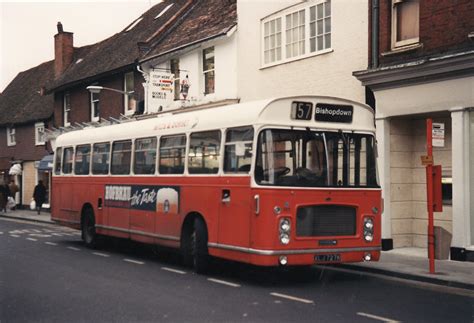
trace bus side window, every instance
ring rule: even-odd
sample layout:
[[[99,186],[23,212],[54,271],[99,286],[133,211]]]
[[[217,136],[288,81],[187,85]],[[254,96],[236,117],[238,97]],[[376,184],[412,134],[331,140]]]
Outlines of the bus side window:
[[[209,131],[194,133],[191,134],[190,139],[190,146],[188,158],[188,170],[190,174],[217,174],[219,169],[220,146],[221,136],[221,132],[218,130],[214,131]]]
[[[112,148],[111,174],[116,175],[126,175],[130,174],[131,158],[131,148],[132,144],[131,140],[127,140],[123,141],[118,141],[113,143]]]
[[[184,172],[185,157],[186,139],[186,135],[178,135],[174,136],[165,136],[160,138],[159,170],[159,174],[183,174]]]
[[[150,138],[135,139],[134,164],[134,174],[154,174],[156,166],[156,160],[157,140],[155,136]]]
[[[73,161],[74,149],[73,147],[69,147],[64,149],[63,159],[62,166],[62,170],[63,174],[71,174],[72,172]]]
[[[246,127],[232,128],[227,130],[226,137],[224,157],[224,173],[249,173],[250,171],[252,156],[252,148],[254,132],[253,127]]]
[[[62,151],[62,147],[61,149],[60,147],[56,149],[55,163],[54,170],[56,175],[60,175],[61,171],[61,165]]]
[[[89,174],[90,164],[90,151],[91,149],[90,145],[81,145],[76,147],[75,161],[74,166],[74,173],[77,175],[87,175]]]
[[[92,166],[92,174],[97,175],[104,175],[108,174],[109,170],[110,147],[110,143],[98,143],[93,145]]]

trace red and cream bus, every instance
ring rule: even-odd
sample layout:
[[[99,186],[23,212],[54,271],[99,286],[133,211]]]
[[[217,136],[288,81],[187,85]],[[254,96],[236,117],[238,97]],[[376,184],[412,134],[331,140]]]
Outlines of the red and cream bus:
[[[107,126],[68,132],[57,137],[54,166],[52,219],[58,223],[80,229],[86,245],[93,246],[98,235],[112,236],[181,249],[186,264],[193,265],[198,272],[206,269],[210,256],[264,266],[301,265],[379,260],[381,245],[381,191],[377,182],[374,116],[373,110],[366,105],[338,98],[318,96],[301,96],[258,101],[203,109],[176,110],[145,119]]]

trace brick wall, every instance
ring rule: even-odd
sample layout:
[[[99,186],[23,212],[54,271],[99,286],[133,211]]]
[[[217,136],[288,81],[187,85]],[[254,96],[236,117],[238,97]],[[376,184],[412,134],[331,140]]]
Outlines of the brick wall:
[[[474,31],[474,1],[470,0],[420,0],[420,43],[422,47],[412,51],[393,55],[379,55],[381,64],[390,64],[398,61],[415,59],[420,57],[441,54],[449,51],[469,49],[474,49],[474,42],[468,38],[468,34]],[[380,0],[380,13],[379,20],[380,24],[379,45],[380,54],[391,52],[391,0]]]
[[[76,122],[91,122],[90,97],[90,93],[86,88],[89,84],[82,84],[82,85],[70,88],[66,91],[70,94],[71,111],[69,113],[69,121],[72,125]],[[124,112],[124,96],[119,93],[105,90],[100,92],[99,102],[100,118],[106,118],[110,117],[119,118]],[[54,112],[54,122],[56,127],[64,126],[63,101],[64,92],[59,92],[55,94]],[[102,79],[98,82],[98,85],[119,90],[124,90],[124,74],[117,74],[111,77]],[[144,81],[142,75],[135,72],[135,91],[142,99],[144,90],[142,84]]]

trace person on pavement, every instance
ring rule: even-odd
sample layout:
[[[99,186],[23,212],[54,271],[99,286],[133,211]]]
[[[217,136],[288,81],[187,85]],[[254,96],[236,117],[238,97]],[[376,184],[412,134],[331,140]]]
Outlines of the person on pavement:
[[[33,196],[34,201],[35,199],[37,214],[39,215],[41,211],[42,204],[45,203],[46,197],[46,188],[44,185],[42,180],[39,180],[37,185],[35,186]]]
[[[6,213],[6,207],[8,199],[8,196],[10,196],[10,191],[8,185],[5,184],[3,179],[0,179],[0,211],[2,211]]]
[[[10,182],[8,186],[10,191],[10,195],[15,201],[16,195],[16,194],[19,190],[19,188],[17,184],[16,184],[14,180],[10,180]],[[15,209],[15,205],[12,209],[13,210]]]

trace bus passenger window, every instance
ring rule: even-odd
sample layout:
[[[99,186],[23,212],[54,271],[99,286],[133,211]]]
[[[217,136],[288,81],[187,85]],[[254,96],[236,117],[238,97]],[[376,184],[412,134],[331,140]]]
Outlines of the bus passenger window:
[[[254,133],[254,129],[251,127],[240,127],[236,128],[228,129],[226,135],[226,139],[224,157],[224,173],[249,173],[252,159],[252,146]]]
[[[157,140],[154,136],[150,138],[144,138],[135,140],[134,163],[134,174],[155,174],[156,160]]]
[[[75,161],[74,166],[74,173],[77,175],[87,175],[89,174],[90,162],[90,145],[81,145],[76,147]]]
[[[54,171],[56,175],[60,175],[61,171],[61,162],[62,152],[62,148],[57,148],[56,151],[55,162]]]
[[[190,174],[214,174],[218,173],[219,167],[220,147],[221,133],[218,131],[209,131],[190,134],[190,146],[188,160],[188,170]]]
[[[74,150],[71,146],[70,148],[65,148],[64,150],[62,166],[62,170],[63,174],[71,174],[72,172],[73,160]]]
[[[104,175],[108,174],[109,170],[110,147],[110,143],[98,143],[93,145],[92,169],[92,174],[97,175]]]
[[[125,141],[118,141],[113,143],[112,151],[111,174],[116,175],[126,175],[130,173],[131,157],[131,149],[132,143],[130,139]]]
[[[186,139],[186,135],[178,135],[176,136],[167,136],[161,137],[160,141],[159,174],[183,174],[184,172],[185,157]]]

